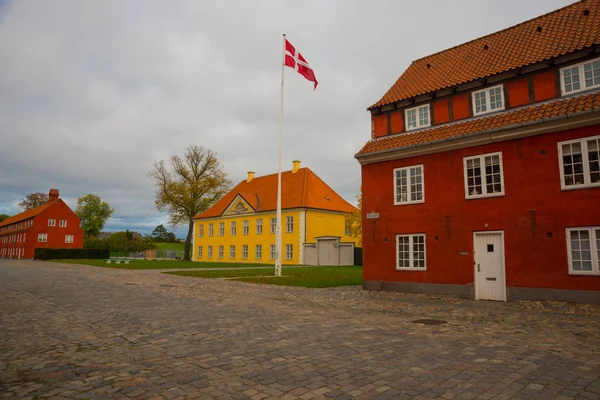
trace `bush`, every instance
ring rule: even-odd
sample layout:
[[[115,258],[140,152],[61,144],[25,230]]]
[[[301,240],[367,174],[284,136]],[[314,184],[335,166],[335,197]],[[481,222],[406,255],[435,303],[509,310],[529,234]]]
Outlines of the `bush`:
[[[64,259],[106,259],[110,257],[110,251],[107,249],[89,249],[83,248],[79,249],[64,249],[42,248],[36,248],[34,252],[34,259],[41,260]]]

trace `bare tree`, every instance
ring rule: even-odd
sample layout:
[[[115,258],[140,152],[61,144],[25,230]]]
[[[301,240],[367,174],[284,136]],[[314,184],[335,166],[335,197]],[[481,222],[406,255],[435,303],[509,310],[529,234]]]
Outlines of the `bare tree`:
[[[193,217],[206,210],[227,193],[231,187],[231,183],[213,151],[199,146],[189,146],[186,150],[184,157],[173,156],[167,161],[162,160],[154,163],[152,170],[149,175],[155,179],[157,188],[155,202],[158,211],[166,211],[170,217],[169,223],[173,228],[187,224],[188,231],[185,243],[185,250],[184,259],[190,261],[190,250],[193,232]]]

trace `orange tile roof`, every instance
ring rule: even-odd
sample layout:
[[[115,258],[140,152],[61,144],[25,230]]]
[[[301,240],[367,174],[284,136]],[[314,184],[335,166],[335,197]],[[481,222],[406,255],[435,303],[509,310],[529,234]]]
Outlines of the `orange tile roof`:
[[[541,62],[555,57],[600,44],[600,0],[584,0],[514,26],[414,61],[380,100],[368,108],[369,109],[407,99],[423,94],[461,84],[525,66]]]
[[[0,223],[0,227],[6,226],[16,222],[19,222],[33,217],[39,214],[46,209],[51,205],[61,199],[59,199],[28,210],[10,217]]]
[[[300,168],[295,174],[290,171],[282,172],[282,209],[299,208],[308,208],[344,212],[352,212],[357,209],[347,202],[313,172],[308,168]],[[241,182],[208,210],[196,216],[195,219],[217,217],[222,215],[238,194],[242,197],[258,212],[271,211],[276,210],[277,204],[277,173],[255,178],[249,183],[245,180]]]
[[[356,154],[357,158],[370,154],[427,144],[458,137],[484,133],[494,129],[513,126],[517,127],[525,123],[536,121],[593,110],[600,110],[600,93],[596,92],[588,94],[525,107],[485,117],[472,119],[460,122],[451,123],[411,133],[388,136],[371,140]]]

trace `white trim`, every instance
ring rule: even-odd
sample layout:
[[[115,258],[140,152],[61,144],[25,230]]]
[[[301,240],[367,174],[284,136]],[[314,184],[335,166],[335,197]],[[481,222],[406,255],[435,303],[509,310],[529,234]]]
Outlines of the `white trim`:
[[[253,214],[254,212],[254,208],[239,194],[237,194],[228,206],[223,212],[221,216],[222,217],[228,216],[232,216],[239,217],[240,215],[249,214]],[[239,198],[251,211],[252,212],[245,213],[241,213],[230,215],[226,215],[232,208],[237,202],[236,200]]]
[[[595,231],[600,229],[600,226],[588,226],[584,227],[570,227],[565,229],[566,234],[567,248],[568,270],[568,275],[589,276],[596,276],[600,275],[600,259],[598,255],[597,239]],[[580,231],[585,230],[589,231],[592,271],[575,271],[572,267],[572,254],[570,232],[573,231]]]
[[[501,234],[501,241],[503,250],[502,255],[502,269],[503,297],[503,301],[507,301],[506,271],[506,256],[505,249],[504,230],[496,230],[494,231],[474,231],[472,240],[473,252],[473,259],[474,277],[473,281],[474,289],[474,294],[475,300],[479,300],[477,288],[477,265],[475,251],[476,235],[496,234]]]
[[[43,243],[47,242],[47,233],[38,233],[38,242]]]
[[[56,225],[56,219],[48,219],[48,226],[51,227],[55,227]]]
[[[465,195],[465,200],[494,197],[500,197],[505,195],[505,185],[503,171],[503,164],[502,151],[463,157],[463,179]],[[496,192],[489,194],[487,192],[487,185],[485,181],[486,176],[485,169],[485,158],[489,157],[499,155],[501,192]],[[482,194],[470,195],[468,192],[467,161],[472,160],[475,159],[480,159],[481,179]]]
[[[65,243],[67,243],[72,244],[74,241],[74,235],[70,234],[66,234],[65,237]],[[70,238],[70,241],[66,239]]]
[[[600,58],[596,58],[573,64],[560,68],[560,82],[561,96],[569,95],[594,89],[600,87],[600,84],[596,85],[592,84],[592,86],[588,87],[585,86],[585,79],[584,64],[592,63],[600,61]],[[564,73],[565,70],[574,68],[574,67],[578,68],[579,79],[580,85],[580,89],[568,91],[567,93],[565,88]],[[593,74],[592,77],[593,80]]]
[[[305,243],[306,239],[306,211],[302,211],[298,214],[300,215],[299,220],[299,236],[298,234],[299,240],[298,246],[299,250],[299,264],[302,265],[304,264],[304,248],[303,244]]]
[[[424,171],[424,166],[425,165],[421,164],[402,167],[393,169],[393,185],[394,205],[405,205],[414,204],[425,203],[425,194]],[[411,190],[411,186],[410,177],[411,179],[410,170],[412,168],[421,168],[421,178],[422,196],[422,200],[409,200],[412,194]],[[407,201],[397,201],[397,181],[396,172],[403,170],[407,170]]]
[[[412,271],[423,272],[427,271],[427,250],[426,241],[427,241],[425,233],[407,233],[405,234],[396,234],[395,239],[395,244],[394,248],[396,261],[396,270],[401,271]],[[413,242],[413,236],[423,236],[424,254],[424,268],[417,268],[412,266],[414,261],[413,255],[413,251],[412,247],[414,243]],[[409,261],[410,267],[399,267],[398,242],[398,237],[409,237]]]
[[[489,87],[479,90],[471,92],[472,108],[472,112],[473,116],[478,116],[505,110],[505,103],[504,88],[502,84]],[[501,102],[501,107],[491,110],[490,92],[491,90],[498,89],[496,88],[500,88]],[[480,111],[478,114],[476,111],[476,106],[475,95],[482,92],[486,93],[485,94],[486,106],[487,107],[486,111]]]
[[[431,126],[431,115],[429,103],[426,104],[421,105],[414,107],[408,108],[404,110],[404,118],[405,130],[406,132],[429,127]],[[419,110],[422,108],[427,108],[428,122],[429,123],[420,125],[419,114]],[[415,110],[415,122],[416,126],[409,128],[408,123],[408,118],[407,116],[408,112]]]
[[[559,142],[557,144],[558,148],[559,166],[559,171],[561,186],[561,190],[565,191],[600,187],[600,182],[593,183],[590,181],[591,173],[589,163],[587,141],[590,140],[600,140],[600,135],[596,135],[582,138]],[[562,146],[574,143],[580,143],[581,147],[583,166],[584,184],[572,185],[566,186],[565,181],[563,159]]]

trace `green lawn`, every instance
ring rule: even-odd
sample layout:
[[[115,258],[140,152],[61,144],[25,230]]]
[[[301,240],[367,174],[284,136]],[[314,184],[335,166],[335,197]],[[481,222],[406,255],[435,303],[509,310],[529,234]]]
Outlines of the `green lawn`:
[[[282,272],[282,277],[274,277],[274,269],[242,270],[218,271],[189,271],[167,272],[167,274],[205,278],[232,278],[239,281],[263,284],[268,284],[317,288],[341,286],[358,285],[362,285],[362,267],[358,266],[345,266],[341,267],[317,267],[289,268],[283,267]]]
[[[200,268],[236,268],[270,266],[266,264],[213,263],[203,262],[192,262],[177,260],[130,260],[130,264],[108,264],[103,260],[77,259],[70,259],[66,260],[50,260],[53,262],[58,262],[72,264],[82,264],[100,267],[122,269],[177,269]]]
[[[184,251],[184,247],[185,243],[180,242],[170,243],[160,243],[156,242],[154,243],[155,245],[157,250],[167,250]]]

